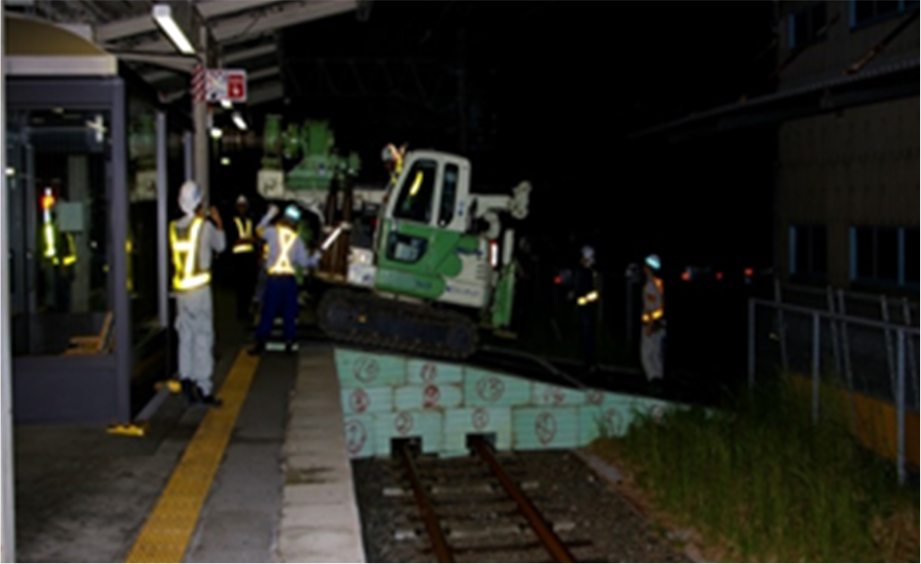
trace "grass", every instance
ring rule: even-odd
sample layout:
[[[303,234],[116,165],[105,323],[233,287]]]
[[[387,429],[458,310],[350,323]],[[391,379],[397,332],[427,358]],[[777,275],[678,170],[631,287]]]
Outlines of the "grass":
[[[627,471],[633,486],[655,507],[658,516],[672,525],[695,530],[707,560],[761,562],[910,562],[919,556],[918,488],[899,488],[893,465],[862,450],[849,435],[843,409],[835,411],[827,405],[819,424],[813,426],[808,398],[795,393],[783,378],[779,384],[762,388],[750,397],[738,398],[731,409],[709,414],[702,409],[672,410],[658,423],[648,417],[639,417],[624,438],[601,438],[590,448]]]

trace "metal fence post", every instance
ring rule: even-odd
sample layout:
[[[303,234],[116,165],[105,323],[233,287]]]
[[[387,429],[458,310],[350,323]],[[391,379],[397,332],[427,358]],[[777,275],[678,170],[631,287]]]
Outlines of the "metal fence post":
[[[898,369],[896,399],[897,405],[897,420],[898,476],[900,485],[905,485],[906,479],[905,424],[905,330],[899,329],[897,335],[897,359]]]
[[[789,367],[786,344],[786,333],[782,308],[778,307],[777,312],[778,333],[780,341],[781,360],[784,372],[788,372]],[[775,276],[774,280],[775,292],[775,301],[778,305],[782,305],[782,299],[781,288],[779,278]]]
[[[833,355],[835,363],[836,373],[840,379],[842,372],[842,364],[839,337],[839,326],[840,322],[830,319],[829,321],[832,334]],[[826,291],[828,308],[831,314],[835,314],[835,302],[832,287],[828,286]]]
[[[889,372],[891,385],[891,389],[894,393],[897,379],[892,338],[892,333],[887,327],[884,331],[886,343],[887,355],[887,361]],[[880,303],[882,319],[884,323],[890,323],[890,318],[887,300],[885,295],[880,295]]]
[[[755,382],[755,315],[756,310],[754,301],[750,298],[748,302],[748,372],[749,388],[753,390]]]
[[[813,335],[812,360],[813,386],[813,422],[818,424],[819,410],[820,376],[820,325],[818,313],[814,311],[812,314],[812,331]]]
[[[851,362],[850,349],[848,326],[847,322],[843,321],[841,326],[843,355],[845,374],[850,393],[854,391],[853,375]],[[846,307],[843,289],[838,289],[838,310],[841,315],[846,315]]]
[[[916,352],[913,339],[909,339],[907,344],[908,360],[908,365],[911,376],[909,378],[912,384],[913,398],[913,404],[916,408],[919,407],[918,373],[918,368]],[[907,298],[903,298],[903,313],[905,320],[905,324],[909,326],[913,326],[911,308]]]

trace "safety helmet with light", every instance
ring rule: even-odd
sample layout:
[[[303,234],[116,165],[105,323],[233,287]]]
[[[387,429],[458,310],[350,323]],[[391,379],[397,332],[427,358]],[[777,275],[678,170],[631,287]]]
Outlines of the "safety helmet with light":
[[[285,208],[284,213],[285,218],[291,221],[296,222],[300,220],[301,216],[301,212],[299,208],[294,204],[290,204]]]
[[[645,264],[655,271],[661,270],[661,262],[660,257],[656,254],[649,254],[645,259]]]

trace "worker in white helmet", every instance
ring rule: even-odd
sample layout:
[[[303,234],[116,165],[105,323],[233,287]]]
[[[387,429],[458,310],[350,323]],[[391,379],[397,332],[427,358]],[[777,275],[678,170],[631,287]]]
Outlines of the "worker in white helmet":
[[[664,289],[662,280],[660,276],[661,268],[661,261],[658,255],[652,254],[645,258],[643,267],[646,279],[643,291],[643,307],[642,322],[643,326],[641,346],[641,359],[647,378],[650,382],[664,377],[664,345],[666,334],[666,323],[664,313]]]
[[[256,230],[266,242],[268,251],[265,263],[266,279],[262,303],[261,318],[256,330],[256,344],[249,352],[253,355],[261,354],[264,350],[277,313],[281,310],[283,321],[283,329],[287,353],[292,353],[296,335],[296,320],[298,312],[298,286],[295,267],[307,268],[316,267],[320,259],[320,251],[309,254],[303,241],[298,234],[297,227],[301,218],[301,211],[296,205],[292,204],[285,208],[284,214],[274,226],[268,224],[278,213],[278,208],[272,204]]]
[[[211,274],[212,252],[221,253],[227,245],[220,214],[214,206],[210,208],[210,221],[206,218],[202,202],[202,190],[194,181],[186,181],[180,189],[179,204],[185,216],[170,223],[169,234],[174,266],[173,289],[176,295],[177,309],[176,329],[179,337],[179,376],[186,399],[191,403],[219,406],[222,402],[213,395],[212,385],[214,332],[212,295],[210,286]]]
[[[596,348],[597,336],[598,313],[600,301],[600,291],[599,276],[595,268],[595,252],[593,247],[585,245],[581,251],[580,264],[575,274],[575,295],[580,321],[580,333],[583,352],[583,360],[584,370],[589,373],[595,372],[597,368]]]

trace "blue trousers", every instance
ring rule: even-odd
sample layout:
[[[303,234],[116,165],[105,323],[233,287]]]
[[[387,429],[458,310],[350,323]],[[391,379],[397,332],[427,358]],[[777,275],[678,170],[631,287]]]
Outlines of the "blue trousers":
[[[285,276],[276,276],[268,275],[266,279],[262,302],[261,319],[256,331],[256,339],[263,342],[269,338],[279,307],[282,311],[284,335],[286,341],[294,341],[296,337],[296,321],[298,313],[298,305],[297,296],[298,292],[297,281],[293,275]]]

